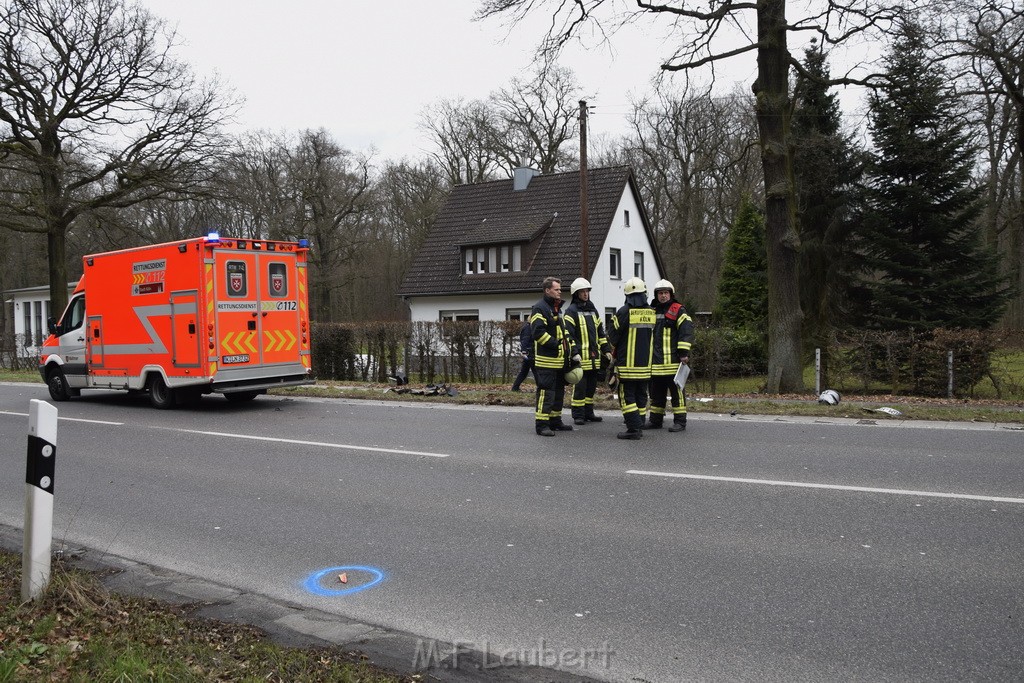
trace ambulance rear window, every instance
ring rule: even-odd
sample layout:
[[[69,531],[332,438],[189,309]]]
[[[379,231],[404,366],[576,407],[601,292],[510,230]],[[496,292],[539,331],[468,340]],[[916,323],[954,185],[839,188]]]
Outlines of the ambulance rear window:
[[[287,268],[285,263],[272,262],[268,264],[268,273],[269,281],[268,290],[270,298],[287,298],[289,291],[289,285],[287,277]]]
[[[234,298],[243,298],[247,296],[247,282],[246,263],[241,261],[226,261],[227,288],[227,296]]]

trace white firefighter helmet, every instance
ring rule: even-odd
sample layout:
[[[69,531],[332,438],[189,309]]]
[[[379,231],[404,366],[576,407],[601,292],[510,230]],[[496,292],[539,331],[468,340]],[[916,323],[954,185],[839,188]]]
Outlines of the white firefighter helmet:
[[[654,286],[654,292],[656,293],[660,290],[665,289],[671,291],[674,295],[674,287],[672,283],[666,279],[660,279]]]
[[[565,373],[565,381],[569,384],[574,385],[582,380],[584,372],[580,365],[576,365]]]
[[[592,285],[587,279],[582,277],[578,277],[572,282],[571,287],[571,295],[575,295],[578,291],[586,289],[592,289]]]
[[[818,399],[818,403],[825,405],[837,405],[840,401],[840,395],[835,390],[827,389],[821,393]]]
[[[624,293],[627,295],[635,293],[646,293],[647,290],[644,281],[638,277],[631,277],[624,285]]]

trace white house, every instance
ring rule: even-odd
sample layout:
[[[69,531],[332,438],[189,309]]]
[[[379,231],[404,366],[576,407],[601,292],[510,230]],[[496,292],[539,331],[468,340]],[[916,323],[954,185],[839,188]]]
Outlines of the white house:
[[[563,294],[568,300],[571,281],[585,272],[593,286],[591,300],[609,316],[624,302],[623,283],[634,275],[644,279],[650,289],[665,271],[630,167],[593,168],[587,171],[588,263],[583,269],[581,249],[580,171],[542,176],[529,169],[517,169],[513,179],[457,186],[442,209],[398,290],[410,309],[412,321],[527,319],[532,305],[542,296],[542,279],[552,275],[562,280]]]
[[[52,312],[49,295],[49,284],[33,287],[9,290],[4,293],[5,313],[8,323],[7,329],[13,329],[16,351],[21,358],[38,354],[42,342],[48,335],[47,322],[50,317],[59,317],[62,311]],[[69,283],[69,296],[77,283]]]

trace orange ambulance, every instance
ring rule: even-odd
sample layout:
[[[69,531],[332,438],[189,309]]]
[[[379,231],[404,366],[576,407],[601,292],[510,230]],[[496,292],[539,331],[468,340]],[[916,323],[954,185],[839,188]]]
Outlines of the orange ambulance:
[[[83,258],[83,273],[59,322],[50,321],[50,335],[44,343],[39,369],[55,402],[79,395],[82,389],[116,389],[147,392],[153,405],[165,409],[208,393],[221,393],[230,401],[248,401],[271,388],[312,384],[307,285],[308,243],[222,238],[213,233],[205,237],[89,255]]]

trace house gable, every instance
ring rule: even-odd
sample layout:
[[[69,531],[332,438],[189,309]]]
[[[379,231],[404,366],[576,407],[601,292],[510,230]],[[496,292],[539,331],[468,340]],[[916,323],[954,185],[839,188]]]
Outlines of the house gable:
[[[410,303],[414,319],[438,319],[422,309],[424,305],[436,311],[450,298],[492,296],[496,303],[534,302],[539,295],[541,280],[550,275],[569,282],[581,273],[579,171],[532,177],[525,189],[514,191],[512,179],[455,187],[411,265],[398,293]],[[663,269],[631,170],[625,166],[588,169],[588,267],[595,290],[621,304],[621,282],[610,281],[604,286],[609,236],[620,247],[629,278],[632,274],[634,252],[641,252],[650,263],[646,267],[659,277]],[[619,234],[627,210],[631,225]],[[496,319],[495,310],[488,310],[480,319]],[[462,309],[453,302],[449,309]]]

